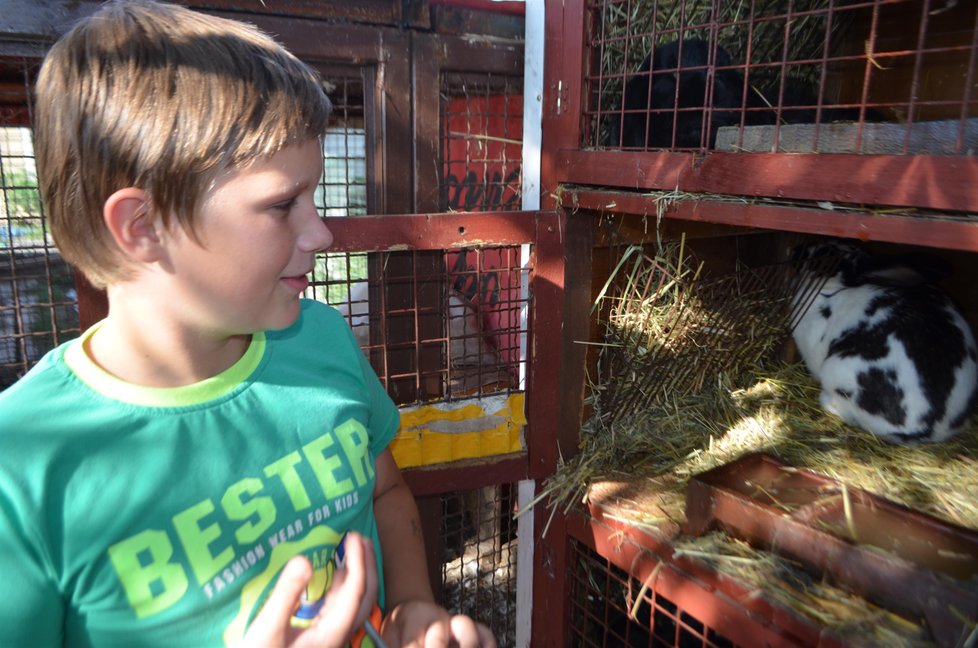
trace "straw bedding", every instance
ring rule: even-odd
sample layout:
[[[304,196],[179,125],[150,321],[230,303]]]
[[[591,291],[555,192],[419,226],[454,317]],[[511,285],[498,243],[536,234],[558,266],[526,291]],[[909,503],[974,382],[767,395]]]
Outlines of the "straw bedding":
[[[791,466],[807,468],[964,527],[978,529],[978,427],[973,423],[963,433],[943,443],[914,446],[892,445],[823,411],[818,404],[820,387],[801,363],[781,360],[778,350],[788,335],[792,316],[784,294],[767,293],[768,308],[755,304],[735,311],[741,319],[768,319],[768,326],[744,321],[719,327],[722,313],[683,315],[684,326],[677,326],[677,310],[724,309],[720,299],[700,299],[704,286],[729,285],[728,301],[740,299],[744,282],[708,283],[682,242],[661,245],[653,258],[626,251],[634,262],[619,263],[594,308],[607,334],[596,379],[587,402],[595,414],[584,424],[579,454],[562,464],[540,494],[554,510],[569,510],[585,500],[596,483],[625,480],[657,506],[633,507],[624,513],[631,524],[654,528],[666,522],[684,525],[685,489],[690,476],[758,451],[768,452]],[[873,645],[927,645],[927,631],[828,585],[814,582],[796,565],[718,533],[698,538],[681,538],[675,548],[708,561],[721,573],[737,578],[784,605],[842,633],[862,634]],[[687,369],[708,365],[696,357],[723,343],[723,336],[734,330],[751,330],[749,350],[733,355],[712,374]],[[640,376],[649,370],[665,375],[652,388]],[[766,281],[769,286],[792,286],[790,282]],[[732,346],[749,344],[739,338]]]

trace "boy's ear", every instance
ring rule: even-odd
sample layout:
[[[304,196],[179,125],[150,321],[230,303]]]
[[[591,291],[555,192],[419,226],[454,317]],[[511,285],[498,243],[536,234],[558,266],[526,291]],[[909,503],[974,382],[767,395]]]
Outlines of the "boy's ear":
[[[151,202],[147,193],[140,188],[128,187],[114,192],[106,201],[103,207],[103,217],[107,227],[116,243],[125,255],[138,262],[150,263],[160,260],[163,251],[162,239],[158,230],[159,222],[151,208]]]

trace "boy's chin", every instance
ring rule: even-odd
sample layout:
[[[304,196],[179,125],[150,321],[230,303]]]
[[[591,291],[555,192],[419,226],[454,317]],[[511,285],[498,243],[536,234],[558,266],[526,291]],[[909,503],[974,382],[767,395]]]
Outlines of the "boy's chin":
[[[293,325],[298,319],[300,312],[300,307],[299,300],[297,297],[293,302],[286,305],[277,310],[275,314],[266,321],[265,330],[278,330],[285,329]]]

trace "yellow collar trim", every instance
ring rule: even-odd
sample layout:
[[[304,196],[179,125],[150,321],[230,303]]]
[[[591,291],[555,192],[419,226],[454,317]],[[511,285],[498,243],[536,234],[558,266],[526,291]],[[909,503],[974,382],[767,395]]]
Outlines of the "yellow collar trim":
[[[244,355],[233,365],[219,374],[193,384],[170,388],[148,387],[125,382],[101,368],[87,354],[84,347],[93,334],[100,328],[103,322],[97,322],[80,337],[68,345],[64,353],[64,360],[69,369],[83,382],[95,391],[108,398],[136,405],[150,407],[182,407],[196,405],[219,398],[242,384],[254,371],[260,363],[265,351],[266,341],[264,332],[255,333]]]

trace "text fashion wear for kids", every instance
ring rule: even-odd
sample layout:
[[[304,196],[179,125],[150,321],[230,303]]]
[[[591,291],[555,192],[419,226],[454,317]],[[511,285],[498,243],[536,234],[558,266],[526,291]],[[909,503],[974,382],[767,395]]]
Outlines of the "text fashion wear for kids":
[[[219,645],[240,638],[291,556],[303,552],[312,562],[320,584],[330,575],[332,553],[344,531],[357,530],[379,545],[373,512],[374,460],[396,433],[399,414],[365,359],[341,315],[326,305],[304,300],[299,320],[288,329],[255,335],[246,354],[224,373],[194,385],[174,389],[144,388],[125,384],[98,368],[84,353],[81,338],[50,351],[28,375],[0,397],[0,645],[131,646],[136,636],[140,645],[179,646]]]

